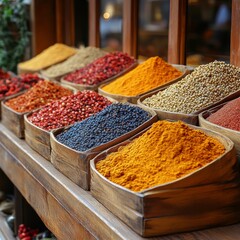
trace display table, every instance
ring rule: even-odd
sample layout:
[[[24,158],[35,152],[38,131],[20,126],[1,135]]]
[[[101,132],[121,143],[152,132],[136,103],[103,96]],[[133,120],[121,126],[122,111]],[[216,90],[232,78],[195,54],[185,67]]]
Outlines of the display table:
[[[90,192],[85,191],[73,183],[67,178],[55,169],[50,162],[46,160],[30,148],[25,141],[19,139],[0,123],[0,167],[21,193],[28,202],[35,210],[49,230],[55,234],[58,239],[102,239],[106,240],[111,239],[124,239],[128,240],[141,239],[146,239],[141,237],[123,223],[91,196]],[[209,239],[226,240],[224,239],[233,240],[240,239],[240,224],[230,226],[204,230],[190,233],[186,233],[160,237],[148,238],[149,239],[169,240],[188,239],[198,239],[205,240]]]

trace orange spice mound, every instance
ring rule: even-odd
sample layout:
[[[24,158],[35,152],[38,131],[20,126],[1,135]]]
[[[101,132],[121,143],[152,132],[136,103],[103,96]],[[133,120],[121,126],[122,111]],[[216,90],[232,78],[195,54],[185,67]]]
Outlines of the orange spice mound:
[[[122,147],[116,152],[109,154],[105,159],[100,161],[96,164],[96,168],[100,173],[111,181],[133,191],[142,191],[148,188],[173,181],[191,173],[211,162],[220,156],[225,152],[225,147],[216,139],[207,135],[199,130],[195,130],[180,121],[178,122],[159,121],[153,124],[149,130],[126,146]]]
[[[135,96],[143,93],[160,86],[168,82],[181,76],[182,73],[171,65],[167,63],[159,57],[151,57],[146,61],[136,67],[136,68],[103,87],[103,90],[112,94],[117,94],[127,96]]]

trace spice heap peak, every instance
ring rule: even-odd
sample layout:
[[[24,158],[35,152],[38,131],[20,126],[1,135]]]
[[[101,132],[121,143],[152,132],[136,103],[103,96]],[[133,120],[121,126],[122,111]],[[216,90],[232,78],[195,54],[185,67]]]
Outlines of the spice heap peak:
[[[63,80],[71,82],[78,84],[87,85],[95,85],[100,83],[120,73],[133,65],[135,62],[134,58],[130,57],[128,54],[120,52],[111,52],[113,53],[109,53],[104,56],[97,59],[93,62],[84,67],[77,70],[65,76]]]
[[[142,135],[134,140],[129,144],[121,148],[116,152],[112,153],[96,164],[96,168],[100,173],[111,181],[133,191],[141,191],[155,186],[173,181],[191,173],[211,162],[222,155],[225,151],[225,148],[219,141],[212,137],[208,136],[200,130],[195,130],[180,121],[178,122],[158,121],[152,125],[152,127]]]
[[[240,68],[234,66],[221,61],[215,61],[208,64],[202,65],[198,67],[190,74],[178,82],[172,85],[166,89],[144,100],[143,103],[148,106],[152,108],[160,109],[164,111],[186,113],[186,114],[195,113],[214,103],[219,101],[231,94],[239,90],[240,90]]]
[[[32,71],[38,71],[57,63],[58,63],[66,59],[71,56],[77,52],[77,49],[68,46],[60,43],[57,43],[49,47],[31,59],[27,61],[18,64],[18,68],[21,69]]]
[[[50,67],[44,71],[42,71],[42,74],[50,78],[52,78],[67,74],[80,68],[84,67],[88,64],[101,57],[102,57],[108,53],[98,48],[92,47],[88,47],[84,48],[84,47],[77,51],[77,53],[72,56],[65,61]]]
[[[178,70],[171,65],[165,62],[164,60],[157,56],[158,57],[152,57],[137,66],[136,68],[103,87],[103,90],[112,94],[117,94],[125,96],[136,96],[146,92],[160,86],[173,80],[181,76],[183,73]]]
[[[10,99],[5,103],[7,106],[20,113],[28,112],[38,108],[54,100],[60,99],[61,97],[71,95],[72,91],[54,83],[47,80],[41,80],[26,92],[22,94],[17,97]]]
[[[150,119],[151,115],[140,107],[127,104],[116,103],[108,106],[100,112],[80,122],[75,124],[70,128],[68,130],[61,133],[56,137],[58,141],[67,146],[75,150],[83,152],[109,142],[123,135],[128,133],[136,128],[145,122]]]
[[[93,91],[84,90],[86,91],[78,92],[78,93],[63,97],[59,100],[54,101],[48,104],[28,117],[28,120],[37,126],[45,130],[50,131],[50,130],[70,125],[78,121],[81,121],[102,110],[107,106],[112,103],[106,98]]]

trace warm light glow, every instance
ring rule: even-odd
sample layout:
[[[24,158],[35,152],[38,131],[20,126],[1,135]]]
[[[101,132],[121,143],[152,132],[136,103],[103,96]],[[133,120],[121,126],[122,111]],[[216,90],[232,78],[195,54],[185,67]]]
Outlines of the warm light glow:
[[[106,11],[103,15],[103,18],[107,20],[110,18],[110,14],[107,12]]]

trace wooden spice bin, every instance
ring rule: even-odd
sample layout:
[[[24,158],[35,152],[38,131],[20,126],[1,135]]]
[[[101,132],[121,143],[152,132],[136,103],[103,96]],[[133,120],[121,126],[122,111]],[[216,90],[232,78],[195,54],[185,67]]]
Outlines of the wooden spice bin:
[[[180,80],[187,75],[190,71],[186,66],[182,65],[170,64],[177,69],[182,72],[182,75],[179,77],[170,81],[155,88],[150,90],[150,91],[134,96],[126,96],[118,94],[114,94],[107,92],[103,90],[103,87],[109,84],[109,82],[101,84],[98,89],[98,92],[105,96],[111,97],[111,98],[115,99],[120,102],[127,102],[131,103],[136,104],[139,98],[144,95],[153,91],[163,89],[172,84]]]
[[[25,113],[21,113],[17,112],[10,108],[5,104],[5,102],[12,98],[18,97],[19,96],[23,94],[26,90],[24,91],[20,92],[17,94],[15,94],[6,98],[5,97],[3,101],[1,101],[1,112],[2,124],[5,126],[14,133],[17,137],[22,138],[24,138],[24,119],[23,117]]]
[[[28,120],[28,117],[32,115],[34,112],[40,110],[38,109],[36,110],[24,115],[25,133],[25,139],[27,143],[31,148],[37,152],[47,160],[50,161],[51,159],[51,154],[50,135],[50,131],[45,130],[37,126]],[[112,102],[117,102],[113,99],[107,98]],[[70,126],[65,126],[68,127]],[[63,128],[58,128],[61,129]],[[53,129],[56,130],[58,129]]]
[[[32,111],[20,113],[8,107],[5,103],[8,100],[19,96],[26,92],[27,91],[25,91],[5,99],[5,100],[1,102],[2,123],[18,137],[20,138],[24,138],[24,131],[25,127],[24,122],[24,115],[32,112]],[[55,84],[60,85],[65,88],[71,89],[70,90],[74,93],[78,92],[77,91],[77,90],[69,86],[55,82],[54,81]]]
[[[27,143],[31,148],[37,152],[42,156],[49,161],[50,161],[51,150],[50,145],[50,132],[43,129],[31,123],[28,119],[28,117],[34,112],[29,112],[31,113],[25,114],[24,118],[25,132],[25,139]]]
[[[234,146],[233,142],[226,137],[214,132],[197,127],[190,126],[195,129],[201,129],[204,133],[217,139],[225,146],[226,150],[224,154],[215,160],[198,170],[175,181],[153,187],[140,192],[134,192],[110,181],[99,173],[95,167],[96,163],[102,160],[109,154],[116,151],[120,147],[129,143],[135,138],[144,133],[147,129],[132,138],[113,147],[101,153],[90,161],[91,173],[91,192],[94,197],[115,215],[136,232],[144,237],[148,237],[197,230],[217,226],[231,224],[240,221],[240,179]]]
[[[57,141],[56,136],[69,128],[63,128],[53,131],[49,134],[51,135],[50,139],[51,145],[51,161],[54,166],[57,169],[67,177],[79,186],[85,190],[89,190],[90,186],[90,160],[94,158],[96,155],[110,147],[115,145],[131,137],[157,121],[157,117],[154,111],[145,110],[151,114],[151,118],[135,129],[111,141],[94,148],[88,150],[84,152],[74,150],[61,143]]]
[[[73,87],[81,91],[83,90],[87,90],[98,91],[99,86],[104,83],[108,83],[125,74],[135,68],[138,64],[138,63],[136,60],[131,66],[127,68],[115,75],[105,80],[100,83],[92,85],[88,85],[73,83],[65,80],[64,78],[65,78],[67,74],[63,76],[59,81],[65,84]],[[110,95],[109,97],[111,97]]]
[[[199,122],[200,126],[205,128],[219,133],[226,136],[234,142],[237,152],[237,156],[240,161],[240,132],[235,130],[230,129],[220,126],[209,121],[207,119],[210,115],[214,113],[220,109],[225,105],[228,103],[226,102],[201,113],[200,115],[199,113]]]
[[[24,92],[25,91],[22,91],[18,93],[7,97],[4,97],[0,98],[0,119],[1,121],[2,113],[2,106],[1,108],[2,104],[1,103],[5,100],[15,96],[15,97],[19,95],[17,94],[20,94]]]
[[[199,124],[199,120],[198,116],[200,113],[205,111],[213,107],[226,102],[234,99],[240,96],[240,90],[237,91],[216,102],[211,104],[204,108],[203,108],[196,112],[189,114],[184,113],[176,112],[165,111],[158,108],[153,108],[149,107],[142,102],[147,98],[152,96],[165,89],[166,89],[165,87],[164,89],[156,90],[142,96],[138,99],[137,104],[140,106],[145,107],[148,109],[154,110],[157,114],[159,118],[159,119],[163,120],[165,119],[176,120],[174,121],[180,120],[190,124],[198,126]]]

